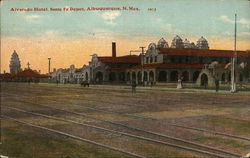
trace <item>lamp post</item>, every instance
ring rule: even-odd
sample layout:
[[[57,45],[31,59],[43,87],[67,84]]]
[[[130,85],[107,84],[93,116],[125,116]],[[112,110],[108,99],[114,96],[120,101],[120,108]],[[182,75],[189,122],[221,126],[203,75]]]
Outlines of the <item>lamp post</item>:
[[[50,64],[51,58],[48,58],[48,74],[50,74]]]
[[[234,93],[237,91],[236,88],[236,75],[235,77],[236,73],[235,68],[235,64],[237,64],[237,57],[236,44],[236,40],[237,24],[237,20],[236,22],[237,18],[237,14],[235,14],[235,23],[234,38],[234,51],[233,56],[231,60],[231,92]]]
[[[144,73],[143,69],[144,61],[144,48],[146,47],[139,47],[142,49],[141,58],[142,58],[141,61],[141,78],[142,76],[141,80],[144,87]]]

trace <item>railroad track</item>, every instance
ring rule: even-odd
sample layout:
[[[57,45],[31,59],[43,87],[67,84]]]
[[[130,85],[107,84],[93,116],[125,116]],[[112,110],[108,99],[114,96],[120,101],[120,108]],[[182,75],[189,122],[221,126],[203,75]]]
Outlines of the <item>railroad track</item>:
[[[60,131],[45,127],[33,124],[23,121],[18,120],[12,117],[7,116],[5,115],[1,115],[1,117],[14,121],[20,124],[21,124],[35,128],[36,128],[53,133],[64,136],[69,137],[69,138],[84,142],[98,146],[104,148],[114,151],[118,152],[131,156],[138,158],[147,158],[145,157],[140,155],[127,151],[121,149],[106,145],[90,140],[79,137],[71,134]]]
[[[57,117],[31,112],[23,110],[17,108],[13,108],[4,106],[6,108],[7,108],[21,112],[28,113],[33,115],[40,116],[56,120],[64,121],[92,128],[103,131],[121,135],[121,136],[125,136],[143,140],[167,146],[169,146],[181,149],[208,155],[215,157],[240,157],[240,155],[226,151],[199,144],[184,140],[177,138],[159,134],[132,127],[122,124],[109,121],[107,122],[124,127],[134,130],[153,135],[155,136],[174,140],[185,144],[186,146],[168,143],[154,139],[131,134],[112,130],[105,128],[82,123],[70,120]],[[187,145],[195,147],[197,148],[194,148],[186,147]],[[100,119],[99,119],[97,120],[106,122],[108,121]],[[202,148],[204,150],[196,149],[198,148]],[[93,119],[97,119],[92,117],[91,117]],[[76,114],[75,111],[74,114]]]
[[[119,115],[123,114],[121,113],[120,113],[109,111],[104,110],[104,111],[100,109],[96,109],[92,107],[86,107],[90,109],[91,108],[93,110],[99,111],[100,112],[111,113]],[[196,129],[194,130],[198,130],[202,131],[204,129]],[[132,127],[131,129],[138,130],[136,128]],[[83,107],[82,105],[78,104],[76,105]],[[216,132],[210,131],[210,133],[214,133]],[[234,156],[239,157],[240,157],[240,155],[236,156],[237,154]],[[64,109],[59,109],[62,110],[66,110]],[[153,120],[154,118],[153,119],[149,118],[149,119]],[[32,102],[28,102],[26,103],[30,103]],[[179,126],[181,125],[177,125],[175,126]],[[230,135],[227,136],[232,137]],[[54,101],[57,102],[58,104],[58,101]],[[99,121],[101,121],[100,118]],[[236,137],[237,139],[239,138],[237,137]],[[247,140],[249,140],[248,137]],[[144,117],[139,117],[142,118]],[[107,121],[109,120],[104,120]],[[64,101],[63,103],[65,103]],[[146,119],[148,119],[147,117]],[[115,123],[114,121],[113,123]],[[189,126],[188,128],[190,128]],[[123,124],[122,125],[123,127]]]
[[[246,141],[250,141],[250,138],[241,136],[234,135],[226,133],[214,131],[209,130],[201,128],[186,126],[177,124],[169,123],[164,123],[167,125],[179,128],[181,128],[196,131],[208,133],[216,135],[218,135],[230,138],[242,140]],[[112,111],[100,109],[99,108],[91,107],[86,105],[76,104],[77,103],[67,101],[68,104],[71,104],[79,106],[83,108],[88,109],[95,111],[112,114],[128,117],[136,118],[144,120],[159,121],[159,120],[154,118],[142,115],[125,113]],[[57,103],[65,103],[65,101],[62,102],[62,101],[47,99],[48,100]],[[102,103],[102,101],[99,101],[85,98],[84,100],[88,101],[98,102]],[[129,106],[134,106],[132,105],[122,103],[122,105]],[[106,101],[104,102],[110,104],[114,104],[116,103],[108,102],[110,101]],[[83,100],[83,99],[76,98],[79,100]],[[28,97],[26,96],[22,95],[25,97]],[[11,94],[6,94],[9,95]],[[13,95],[12,93],[11,95]]]
[[[159,120],[154,118],[142,115],[135,114],[131,114],[125,113],[117,112],[106,110],[99,109],[97,108],[84,105],[78,104],[71,102],[67,101],[67,103],[75,105],[80,106],[83,108],[89,109],[95,111],[106,113],[112,114],[125,116],[129,117],[140,118],[138,119],[148,120],[159,121]],[[190,127],[182,125],[175,124],[171,123],[164,123],[171,126],[175,126],[175,127],[187,129],[192,130],[203,132],[209,133],[217,135],[219,135],[231,138],[238,139],[246,141],[250,141],[250,138],[239,136],[234,135],[221,132],[214,131],[208,130],[202,128]],[[50,100],[50,101],[58,103],[58,102],[60,103],[61,101],[54,100]],[[86,99],[86,100],[91,101],[90,99]],[[96,102],[98,102],[97,100]],[[65,103],[64,101],[63,103]],[[112,104],[114,104],[113,102]]]

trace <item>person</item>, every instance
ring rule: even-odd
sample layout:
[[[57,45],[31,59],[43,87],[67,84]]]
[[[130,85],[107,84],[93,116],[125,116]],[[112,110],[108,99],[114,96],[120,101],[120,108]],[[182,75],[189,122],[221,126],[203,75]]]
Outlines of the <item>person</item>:
[[[219,88],[219,80],[217,79],[215,79],[216,92],[218,92]]]
[[[183,88],[182,85],[182,80],[180,79],[178,79],[177,85],[177,89],[182,89]]]
[[[184,78],[185,77],[181,76],[180,79],[181,88],[183,88],[183,82]]]
[[[132,86],[131,84],[132,88],[132,93],[136,93],[136,81],[132,81]]]

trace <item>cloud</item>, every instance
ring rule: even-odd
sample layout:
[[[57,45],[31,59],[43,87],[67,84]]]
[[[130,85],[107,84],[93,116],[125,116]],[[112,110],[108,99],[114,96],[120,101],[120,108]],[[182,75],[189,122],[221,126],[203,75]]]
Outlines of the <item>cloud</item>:
[[[240,36],[247,36],[249,39],[250,35],[250,32],[241,32],[237,34]]]
[[[243,25],[245,25],[246,28],[250,28],[250,20],[249,20],[242,18],[238,21],[238,22]]]
[[[21,15],[26,19],[26,21],[34,23],[39,23],[41,20],[42,16],[41,15],[33,14],[28,15],[26,14]]]
[[[175,34],[176,35],[181,33],[182,31],[178,29],[173,27],[172,24],[164,24],[162,27],[164,30],[165,31],[169,34]]]
[[[250,28],[250,20],[244,18],[240,18],[242,19],[237,20],[237,24],[238,23],[242,25],[247,28]],[[218,18],[218,19],[223,22],[229,23],[233,23],[236,22],[228,17],[228,16],[223,15]]]
[[[101,15],[103,19],[104,19],[106,24],[113,25],[117,24],[114,22],[113,22],[116,18],[120,16],[122,14],[118,11],[111,11],[109,12],[105,12]]]
[[[40,19],[42,17],[39,15],[34,14],[32,15],[25,15],[25,18],[28,20],[33,20]]]

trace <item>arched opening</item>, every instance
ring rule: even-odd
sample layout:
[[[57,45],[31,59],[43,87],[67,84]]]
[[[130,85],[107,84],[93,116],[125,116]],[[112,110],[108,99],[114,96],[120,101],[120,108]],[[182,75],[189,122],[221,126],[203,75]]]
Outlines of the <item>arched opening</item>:
[[[103,73],[99,71],[99,72],[96,73],[96,80],[95,78],[96,83],[102,83],[103,81]]]
[[[138,84],[141,83],[142,78],[142,74],[140,70],[137,74],[137,80]]]
[[[243,74],[240,74],[239,77],[239,81],[242,82],[243,80]]]
[[[221,77],[221,81],[224,82],[225,82],[225,73],[223,73]]]
[[[113,82],[114,81],[116,80],[116,76],[115,72],[110,72],[109,75],[109,81]]]
[[[125,81],[125,73],[124,72],[120,72],[119,75],[119,81]]]
[[[185,72],[182,72],[182,75],[183,81],[189,81],[189,73],[187,71],[183,71]]]
[[[136,73],[134,72],[132,72],[132,81],[136,81]]]
[[[154,72],[152,71],[150,71],[149,75],[149,79],[150,81],[154,81]]]
[[[172,71],[170,75],[170,80],[173,81],[177,81],[178,79],[178,72],[176,71]]]
[[[161,82],[165,82],[167,79],[167,75],[166,71],[161,71],[159,72],[158,81]]]
[[[193,74],[193,82],[196,82],[197,78],[198,79],[200,72],[201,71],[195,71]]]
[[[131,72],[127,72],[127,81],[130,81],[131,80],[130,73]]]
[[[231,72],[229,72],[228,75],[228,80],[230,83],[231,79]]]
[[[88,73],[86,71],[85,76],[85,80],[88,81]]]
[[[148,74],[145,70],[144,73],[143,79],[144,78],[143,80],[145,81],[148,81]]]
[[[201,86],[205,86],[205,88],[208,84],[208,77],[204,72],[201,76]]]
[[[151,55],[150,59],[150,63],[154,62],[153,61],[153,57]]]

